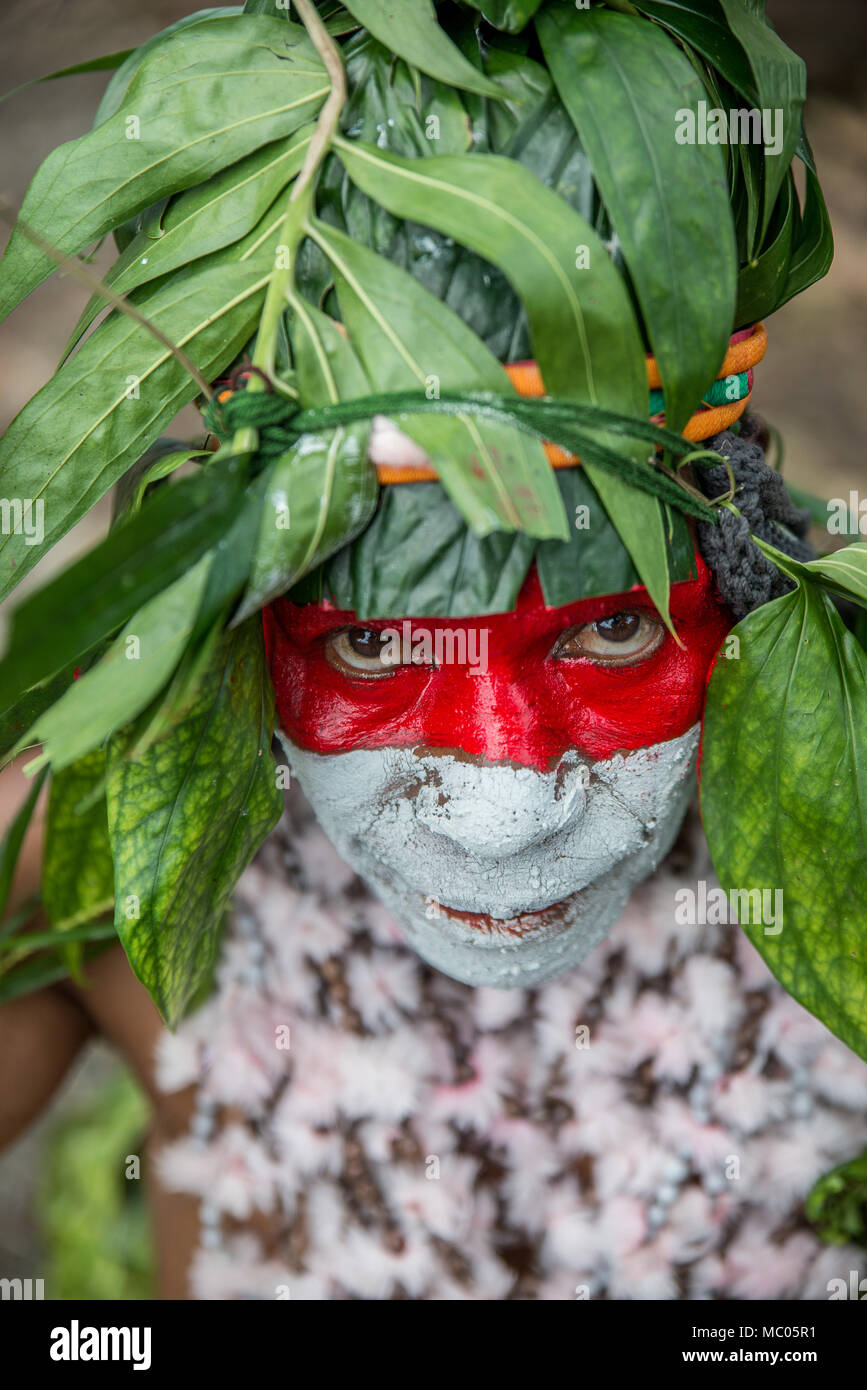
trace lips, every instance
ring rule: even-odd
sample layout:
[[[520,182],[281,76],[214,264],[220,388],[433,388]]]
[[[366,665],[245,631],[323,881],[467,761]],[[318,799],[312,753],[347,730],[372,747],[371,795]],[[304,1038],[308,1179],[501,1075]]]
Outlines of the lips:
[[[542,908],[518,912],[508,917],[500,917],[480,912],[471,912],[450,908],[441,903],[437,905],[436,918],[442,917],[470,928],[484,936],[503,936],[513,941],[520,940],[543,931],[549,932],[569,925],[573,908],[584,892],[584,887],[558,901]]]

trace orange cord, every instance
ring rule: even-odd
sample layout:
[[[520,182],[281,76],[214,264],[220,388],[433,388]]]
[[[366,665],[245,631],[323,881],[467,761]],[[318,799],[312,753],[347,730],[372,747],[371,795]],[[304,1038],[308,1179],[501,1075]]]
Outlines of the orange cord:
[[[700,410],[691,417],[682,432],[687,441],[696,442],[709,438],[727,428],[742,415],[751,397],[750,393],[739,401]],[[763,323],[757,323],[749,337],[729,345],[717,379],[745,372],[763,359],[767,348],[767,332]],[[541,397],[545,394],[541,374],[535,361],[505,364],[505,370],[518,395],[526,397]],[[414,466],[377,465],[378,482],[383,485],[436,480],[439,475],[428,465]],[[554,469],[576,466],[581,461],[554,444],[544,444],[546,456]],[[655,358],[649,354],[646,359],[649,389],[660,389],[662,385]]]

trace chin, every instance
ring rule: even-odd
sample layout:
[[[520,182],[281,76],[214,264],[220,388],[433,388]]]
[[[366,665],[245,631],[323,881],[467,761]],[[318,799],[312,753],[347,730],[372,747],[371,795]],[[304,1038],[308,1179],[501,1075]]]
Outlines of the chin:
[[[430,965],[464,984],[508,989],[534,987],[577,966],[603,940],[622,912],[633,889],[654,871],[674,842],[692,795],[699,731],[697,725],[678,738],[592,763],[572,749],[548,772],[397,747],[323,755],[306,751],[281,734],[290,764],[323,829],[342,856],[376,893],[401,927],[408,944]]]

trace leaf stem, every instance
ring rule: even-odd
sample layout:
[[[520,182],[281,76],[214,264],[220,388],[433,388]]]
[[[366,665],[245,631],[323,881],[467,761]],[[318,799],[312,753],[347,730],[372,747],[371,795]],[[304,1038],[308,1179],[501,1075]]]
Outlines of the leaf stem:
[[[346,77],[339,49],[325,27],[312,0],[295,0],[299,15],[324,65],[331,82],[331,90],[322,108],[302,166],[291,187],[278,247],[278,260],[271,274],[260,320],[252,364],[262,370],[269,379],[273,377],[277,338],[281,316],[285,310],[287,291],[291,286],[297,248],[304,233],[304,226],[313,198],[315,176],[331,145],[347,95]],[[245,428],[236,434],[233,446],[236,453],[254,452],[259,441],[255,429]],[[254,375],[249,381],[246,389],[253,391],[266,389],[264,379]]]

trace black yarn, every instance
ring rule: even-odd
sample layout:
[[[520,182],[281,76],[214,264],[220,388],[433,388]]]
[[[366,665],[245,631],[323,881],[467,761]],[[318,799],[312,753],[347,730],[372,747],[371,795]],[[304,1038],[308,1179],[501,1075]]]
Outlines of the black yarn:
[[[798,561],[806,562],[816,557],[805,540],[810,524],[810,513],[793,505],[781,476],[766,463],[764,453],[753,432],[745,431],[740,437],[726,431],[707,441],[705,446],[727,458],[737,485],[734,500],[740,516],[721,506],[718,525],[697,522],[699,548],[714,576],[720,596],[739,620],[765,603],[790,591],[795,583],[779,571],[763,554],[750,537],[750,532]],[[728,494],[731,482],[724,466],[695,469],[698,487],[710,500]]]

